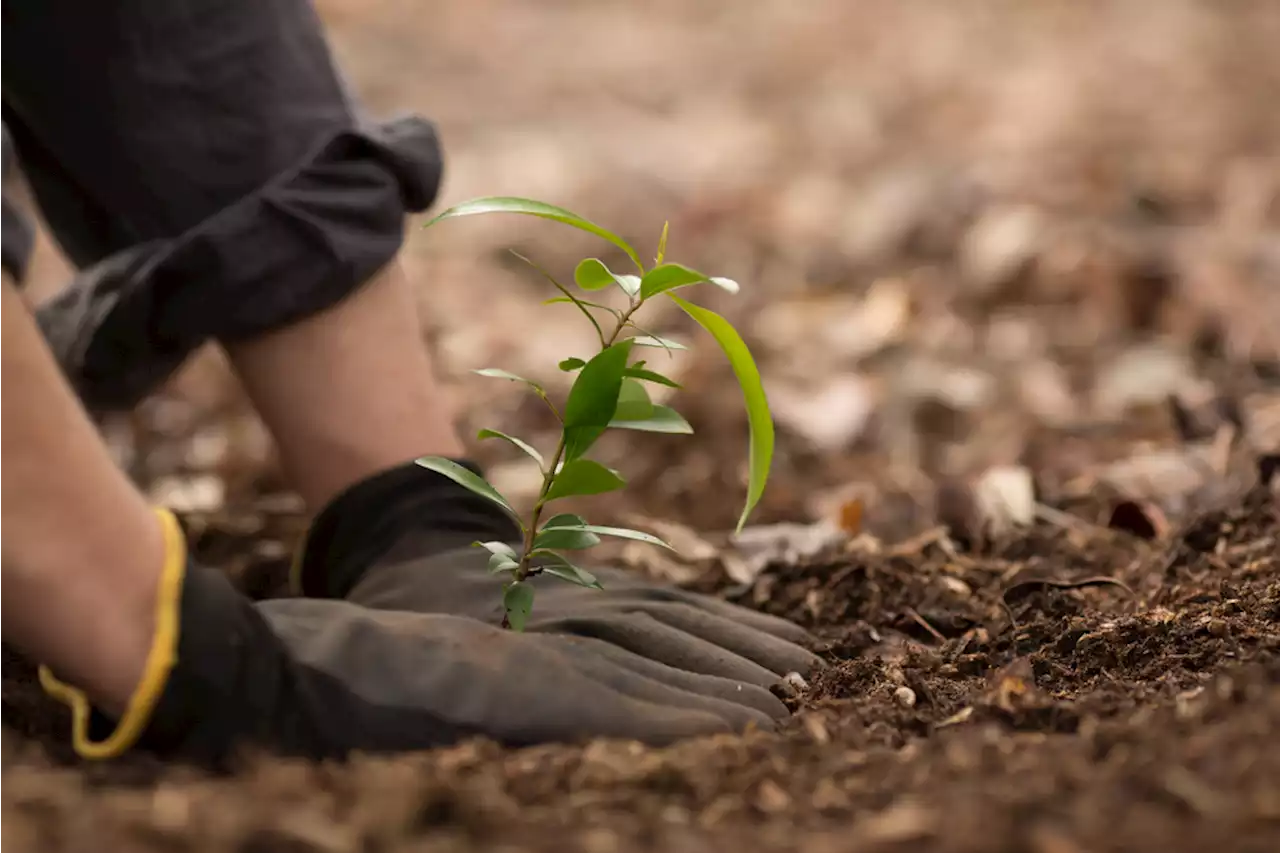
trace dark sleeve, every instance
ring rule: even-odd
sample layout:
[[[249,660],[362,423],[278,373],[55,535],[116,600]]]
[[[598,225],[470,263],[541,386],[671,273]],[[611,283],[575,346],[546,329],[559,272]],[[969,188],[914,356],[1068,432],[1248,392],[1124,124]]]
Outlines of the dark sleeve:
[[[23,283],[33,248],[34,236],[31,223],[14,201],[13,192],[16,182],[16,164],[12,145],[7,128],[3,128],[2,175],[0,182],[3,191],[2,206],[2,220],[0,224],[0,242],[2,246],[3,268],[19,286]]]
[[[246,339],[290,324],[339,302],[394,257],[402,244],[405,214],[425,210],[435,198],[442,172],[440,147],[432,123],[416,115],[376,124],[359,115],[332,60],[319,17],[307,0],[132,0],[95,4],[55,0],[5,6],[4,119],[28,182],[57,242],[82,272],[69,289],[38,312],[42,328],[84,402],[96,409],[128,407],[159,384],[205,341]]]

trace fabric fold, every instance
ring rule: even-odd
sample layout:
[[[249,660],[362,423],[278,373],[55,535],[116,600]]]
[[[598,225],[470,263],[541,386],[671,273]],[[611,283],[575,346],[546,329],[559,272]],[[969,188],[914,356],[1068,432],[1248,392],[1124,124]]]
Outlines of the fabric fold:
[[[4,189],[0,213],[0,257],[4,269],[19,286],[23,282],[34,247],[34,234],[30,223],[13,202],[8,191],[15,172],[16,165],[12,142],[7,127],[2,129],[2,139],[0,143],[0,180],[4,185]]]
[[[109,257],[82,272],[64,292],[38,309],[39,324],[71,382],[88,408],[98,412],[130,408],[169,377],[192,352],[210,340],[229,342],[250,338],[288,325],[339,303],[395,257],[403,242],[405,214],[425,211],[436,198],[443,171],[440,143],[432,123],[411,115],[378,125],[335,131],[322,140],[297,165],[174,239],[145,242]]]

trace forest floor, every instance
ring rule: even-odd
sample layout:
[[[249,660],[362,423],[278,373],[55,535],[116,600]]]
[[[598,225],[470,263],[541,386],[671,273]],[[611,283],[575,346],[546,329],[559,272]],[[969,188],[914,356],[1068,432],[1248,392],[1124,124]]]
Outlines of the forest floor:
[[[792,699],[796,713],[776,732],[704,738],[657,750],[619,741],[507,750],[481,740],[438,751],[320,766],[256,756],[231,776],[214,777],[141,759],[88,768],[67,759],[65,721],[32,681],[30,665],[5,649],[2,840],[14,850],[54,851],[640,851],[1255,851],[1280,849],[1280,364],[1280,7],[1269,2],[1128,4],[887,2],[771,4],[440,2],[322,1],[343,64],[376,112],[418,110],[440,121],[449,170],[440,206],[481,194],[525,195],[567,206],[648,247],[671,220],[670,259],[740,280],[744,292],[707,299],[739,326],[758,358],[779,430],[771,486],[745,534],[729,536],[743,498],[747,436],[741,397],[714,345],[677,315],[654,311],[649,327],[694,345],[661,368],[685,386],[668,400],[694,424],[695,436],[606,435],[598,456],[632,479],[628,490],[592,504],[593,521],[627,523],[671,537],[679,558],[628,546],[610,556],[634,570],[796,620],[813,631],[829,666]],[[422,283],[422,316],[468,433],[492,425],[544,445],[556,425],[520,392],[467,373],[501,366],[566,390],[556,361],[588,350],[592,330],[506,256],[511,247],[560,272],[602,246],[557,225],[500,217],[409,230],[406,262]],[[101,424],[120,461],[155,498],[179,509],[201,561],[226,568],[254,598],[274,595],[307,519],[280,480],[267,440],[216,353],[209,351],[134,413]],[[490,441],[473,449],[499,487],[522,501],[536,485],[526,465]],[[45,241],[36,286],[54,289],[66,270]]]

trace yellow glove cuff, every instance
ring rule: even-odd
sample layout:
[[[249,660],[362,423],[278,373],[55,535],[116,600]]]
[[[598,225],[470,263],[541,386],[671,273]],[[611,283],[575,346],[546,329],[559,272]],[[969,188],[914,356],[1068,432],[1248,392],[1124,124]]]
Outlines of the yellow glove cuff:
[[[105,740],[93,741],[90,734],[91,703],[82,691],[58,680],[46,666],[39,667],[40,684],[50,696],[68,706],[72,713],[72,744],[77,754],[85,759],[102,760],[120,756],[135,745],[149,724],[176,661],[180,627],[180,604],[187,563],[187,543],[177,519],[169,510],[156,508],[155,512],[161,522],[165,544],[165,559],[157,591],[154,635],[142,676],[113,732]]]

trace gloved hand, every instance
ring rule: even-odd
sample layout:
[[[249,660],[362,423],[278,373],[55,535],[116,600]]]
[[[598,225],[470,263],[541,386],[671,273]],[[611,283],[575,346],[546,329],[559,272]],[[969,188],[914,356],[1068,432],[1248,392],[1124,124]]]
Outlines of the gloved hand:
[[[85,695],[42,668],[40,677],[47,691],[73,708],[73,745],[84,758],[112,758],[136,745],[217,767],[245,744],[312,758],[341,757],[352,751],[406,750],[451,744],[470,736],[487,736],[513,746],[613,735],[660,744],[691,735],[739,730],[753,723],[767,729],[786,709],[762,686],[664,665],[597,638],[545,633],[514,633],[465,616],[372,608],[354,600],[282,599],[254,604],[234,589],[221,572],[190,565],[180,526],[163,511],[169,553],[159,587],[155,636],[144,674],[125,712],[116,721],[95,710]],[[367,541],[354,537],[345,549],[334,542],[328,556],[341,564],[376,569]]]
[[[466,615],[498,626],[502,620],[502,586],[508,576],[487,573],[488,552],[471,544],[477,541],[505,541],[519,548],[520,530],[499,508],[440,475],[410,463],[367,479],[336,498],[314,522],[295,568],[295,586],[307,596],[344,598],[373,608]],[[821,662],[801,645],[811,637],[794,624],[709,597],[648,582],[631,573],[587,565],[605,589],[586,589],[546,575],[530,578],[537,591],[525,632],[595,638],[653,661],[692,673],[727,678],[767,688],[792,671],[806,675]]]

